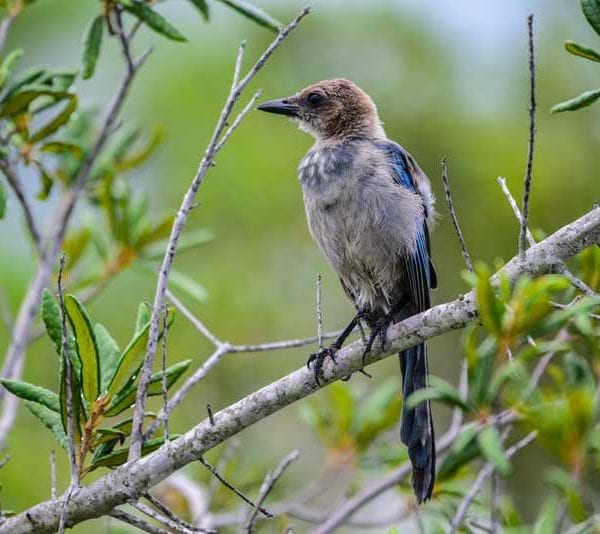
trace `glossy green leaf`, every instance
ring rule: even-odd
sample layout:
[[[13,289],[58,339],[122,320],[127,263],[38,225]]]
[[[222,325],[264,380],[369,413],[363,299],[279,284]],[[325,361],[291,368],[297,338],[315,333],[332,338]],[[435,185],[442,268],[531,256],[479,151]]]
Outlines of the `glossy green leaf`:
[[[52,431],[58,442],[64,449],[68,449],[68,443],[67,436],[63,428],[60,415],[54,411],[43,405],[36,402],[25,401],[25,405],[31,413],[49,429]]]
[[[29,142],[35,143],[53,134],[68,121],[77,108],[78,103],[78,99],[76,95],[69,95],[68,101],[64,108],[44,126],[34,133],[30,135]]]
[[[82,79],[90,79],[94,74],[101,47],[104,25],[104,17],[100,14],[90,22],[86,28],[83,39],[82,58]]]
[[[599,36],[600,34],[600,0],[581,0],[581,7],[584,14],[589,23]]]
[[[497,296],[490,280],[490,271],[485,265],[481,264],[476,267],[477,282],[476,287],[476,292],[479,315],[484,326],[489,332],[497,336],[501,335],[502,331],[502,319],[504,308]]]
[[[600,98],[600,89],[587,91],[576,97],[556,105],[551,109],[551,113],[555,113],[567,111],[574,111],[586,107],[590,105]]]
[[[82,388],[84,396],[90,403],[96,400],[100,393],[100,364],[97,344],[93,328],[90,320],[82,304],[72,295],[65,295],[65,308],[73,329],[76,341],[77,353],[81,362],[82,370],[81,372]]]
[[[93,460],[93,462],[90,466],[89,471],[93,470],[99,467],[116,467],[126,462],[129,454],[129,448],[122,448],[111,453]],[[145,442],[142,448],[142,455],[145,455],[157,449],[164,444],[164,437],[161,437]],[[177,434],[170,437],[172,441],[181,436]]]
[[[143,363],[147,345],[149,328],[150,324],[148,322],[143,329],[137,332],[134,337],[124,351],[120,358],[112,378],[108,387],[108,394],[114,396],[118,394],[132,382]]]
[[[45,388],[32,384],[18,380],[4,378],[0,378],[0,383],[9,391],[16,396],[22,399],[38,403],[57,413],[60,413],[60,405],[59,396],[55,393]]]
[[[107,416],[115,416],[131,406],[135,401],[137,389],[136,385],[132,384],[125,390],[115,397],[106,411]],[[170,388],[189,367],[191,360],[185,360],[174,365],[166,369],[167,383],[167,388]],[[152,374],[148,389],[148,397],[162,394],[162,372]]]
[[[478,434],[478,443],[481,450],[485,457],[493,464],[500,474],[507,475],[510,470],[510,464],[503,450],[501,438],[496,428],[491,426],[487,426]]]
[[[278,32],[282,27],[281,23],[266,12],[258,7],[243,0],[222,0],[220,1],[244,16],[265,27],[273,31]]]
[[[0,89],[3,87],[15,63],[23,54],[23,49],[15,49],[8,54],[0,66]]]
[[[56,352],[60,355],[62,351],[62,330],[60,309],[53,295],[48,289],[44,288],[42,293],[41,306],[42,319],[47,333],[54,345]]]
[[[130,13],[144,23],[150,28],[156,32],[172,40],[179,41],[186,41],[185,37],[161,15],[152,9],[142,0],[118,0],[119,3]]]
[[[576,43],[572,41],[565,41],[565,49],[570,53],[577,56],[582,57],[595,62],[600,62],[600,53],[595,50],[580,44]]]
[[[40,85],[25,85],[16,92],[8,94],[5,101],[0,106],[0,117],[6,117],[20,113],[27,110],[31,103],[36,99],[42,96],[46,96],[51,97],[53,102],[73,96],[63,90],[54,89],[48,86],[39,84]]]
[[[69,154],[79,159],[83,156],[83,152],[81,148],[77,145],[72,143],[68,143],[56,141],[52,141],[44,144],[39,148],[40,152],[54,154]]]
[[[135,332],[136,334],[142,331],[151,320],[152,312],[152,307],[148,302],[143,302],[139,305],[136,319]]]
[[[97,323],[94,327],[94,331],[97,343],[99,353],[101,373],[102,377],[101,388],[102,392],[106,391],[120,359],[121,351],[117,343],[102,324]]]
[[[209,8],[208,4],[206,0],[188,0],[196,7],[203,17],[205,21],[208,21],[210,15]]]
[[[4,218],[6,212],[7,200],[7,193],[4,185],[3,182],[0,182],[0,220]]]

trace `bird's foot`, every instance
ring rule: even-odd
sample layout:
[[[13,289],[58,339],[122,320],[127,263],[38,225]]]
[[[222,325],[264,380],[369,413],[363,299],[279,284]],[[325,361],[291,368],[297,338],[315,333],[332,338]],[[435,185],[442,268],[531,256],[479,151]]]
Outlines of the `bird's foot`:
[[[376,322],[371,331],[369,338],[366,343],[362,358],[363,366],[365,363],[366,356],[371,352],[374,342],[379,337],[381,348],[385,352],[387,341],[387,330],[392,322],[392,317],[390,313]]]
[[[335,343],[330,346],[330,347],[322,349],[318,352],[311,354],[307,362],[307,368],[310,369],[312,368],[316,384],[320,387],[320,377],[324,361],[329,357],[336,364],[335,354],[339,351],[340,347]]]

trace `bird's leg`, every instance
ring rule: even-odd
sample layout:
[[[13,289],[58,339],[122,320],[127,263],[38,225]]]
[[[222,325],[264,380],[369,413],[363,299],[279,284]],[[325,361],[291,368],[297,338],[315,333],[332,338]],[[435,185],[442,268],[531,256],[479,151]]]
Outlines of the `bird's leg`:
[[[403,298],[386,314],[382,317],[372,322],[371,327],[371,333],[366,343],[362,358],[363,364],[364,365],[366,357],[372,349],[375,339],[379,337],[382,352],[385,351],[385,347],[387,342],[387,332],[388,328],[393,322],[395,316],[407,303],[409,299],[407,298]]]
[[[335,341],[330,346],[310,355],[307,364],[308,369],[313,369],[315,381],[319,387],[321,382],[319,378],[323,364],[326,358],[330,358],[336,364],[335,356],[338,351],[342,348],[343,344],[358,324],[360,319],[364,317],[365,313],[359,310],[357,313]]]

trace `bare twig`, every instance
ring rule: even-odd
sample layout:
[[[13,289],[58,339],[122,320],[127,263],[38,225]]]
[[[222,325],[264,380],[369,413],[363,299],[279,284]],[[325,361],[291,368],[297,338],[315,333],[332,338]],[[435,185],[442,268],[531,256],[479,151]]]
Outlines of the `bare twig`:
[[[583,534],[593,532],[592,527],[596,527],[600,525],[600,514],[594,514],[594,515],[582,522],[572,526],[572,527],[565,531],[565,534]]]
[[[151,504],[165,516],[175,523],[183,527],[192,532],[213,532],[193,525],[185,521],[179,517],[169,508],[161,501],[147,492],[144,496]]]
[[[209,329],[173,294],[168,288],[165,293],[168,299],[170,300],[177,310],[181,312],[183,316],[187,318],[200,333],[205,337],[217,348],[224,344],[224,343],[211,333]]]
[[[142,502],[139,501],[131,504],[132,506],[145,515],[161,523],[167,527],[172,531],[183,534],[192,534],[200,532],[206,532],[205,530],[196,528],[191,525],[189,527],[180,521],[179,518],[174,519],[156,511],[154,509]]]
[[[583,294],[591,297],[600,299],[600,295],[591,288],[582,280],[570,272],[563,263],[559,263],[556,267],[558,272],[567,278],[572,285]]]
[[[164,438],[166,443],[170,442],[169,425],[169,412],[167,408],[168,402],[166,365],[167,351],[167,342],[168,322],[169,306],[165,304],[164,309],[163,327],[162,350],[162,379],[161,384],[162,388],[163,410],[165,411],[164,420]]]
[[[134,515],[124,511],[120,509],[113,509],[108,515],[123,522],[131,525],[143,531],[147,532],[151,534],[170,534],[170,532],[164,529],[157,527]]]
[[[447,205],[452,221],[454,228],[460,244],[461,252],[467,268],[469,272],[473,272],[473,267],[464,236],[461,230],[456,213],[451,194],[447,171],[447,162],[446,158],[443,158],[442,163],[442,179],[445,191],[445,196]]]
[[[235,104],[239,99],[242,92],[263,66],[272,53],[276,50],[309,12],[309,8],[304,8],[300,13],[288,26],[283,29],[250,70],[246,76],[237,84],[232,83],[232,87],[195,176],[188,190],[185,195],[175,218],[158,277],[149,332],[147,349],[144,364],[141,371],[137,390],[130,449],[128,458],[130,462],[140,457],[144,437],[143,432],[143,418],[148,387],[155,356],[158,338],[159,314],[163,304],[167,287],[169,274],[180,236],[195,201],[196,194],[208,170],[213,164],[214,159],[221,148],[220,140]],[[241,57],[243,48],[241,46],[234,72],[234,80],[238,76],[242,59]],[[235,120],[225,137],[232,132],[236,125]],[[239,117],[243,116],[244,110]]]
[[[320,274],[317,277],[316,289],[317,293],[317,341],[318,351],[322,350],[323,346],[323,324],[322,301],[322,295],[321,286],[322,278]]]
[[[41,236],[28,201],[22,188],[19,178],[15,173],[14,170],[6,160],[0,158],[0,169],[5,176],[22,209],[30,235],[34,244],[37,254],[41,253]]]
[[[240,440],[238,438],[234,438],[227,443],[218,460],[216,467],[216,472],[224,472],[241,444]],[[208,503],[207,508],[209,508],[212,501],[219,486],[219,482],[216,477],[212,477],[209,482],[207,499]]]
[[[221,476],[218,471],[209,464],[200,456],[197,460],[208,469],[212,474],[216,478],[226,487],[236,494],[237,496],[253,508],[257,506],[234,486]],[[258,510],[269,519],[273,517],[267,510],[260,506],[258,506]]]
[[[527,18],[528,30],[529,70],[530,78],[529,124],[529,131],[528,148],[526,170],[524,180],[523,202],[522,207],[523,215],[521,225],[519,243],[519,258],[524,262],[527,246],[526,246],[529,211],[529,204],[532,176],[532,171],[535,145],[536,125],[535,121],[536,105],[536,90],[535,57],[533,25],[533,13]]]
[[[51,481],[51,499],[53,500],[57,499],[58,494],[57,491],[57,473],[56,458],[56,454],[54,449],[52,449],[50,455],[50,459]]]
[[[465,515],[483,484],[490,476],[494,470],[494,464],[490,463],[486,463],[484,467],[480,471],[470,489],[461,502],[451,523],[449,533],[453,534],[457,531],[463,521]],[[506,456],[510,458],[521,449],[533,441],[537,435],[537,431],[532,431],[505,451]]]
[[[273,472],[268,472],[261,486],[258,499],[254,508],[250,511],[244,524],[244,531],[249,534],[253,532],[255,523],[259,509],[262,504],[279,479],[290,464],[297,460],[300,454],[298,450],[295,449],[282,459]]]
[[[108,474],[81,488],[71,500],[68,521],[70,525],[107,514],[110,510],[135,498],[182,467],[196,460],[201,455],[257,422],[315,392],[317,388],[312,373],[303,366],[297,370],[254,392],[216,413],[214,426],[206,419],[192,428],[168,447],[163,447],[145,456],[143,461],[129,462],[113,470]],[[551,271],[555,260],[564,261],[600,240],[600,205],[576,220],[558,230],[528,250],[525,264],[514,256],[490,281],[497,285],[500,275],[511,284],[525,274],[534,278]],[[428,310],[389,327],[387,334],[388,344],[384,353],[378,345],[367,357],[366,364],[370,365],[419,343],[453,330],[457,330],[477,320],[476,300],[473,291],[453,301],[437,305]],[[60,497],[58,501],[49,500],[35,505],[0,524],[0,533],[47,534],[56,531],[60,516]],[[326,363],[323,367],[323,383],[330,383],[343,378],[363,367],[363,344],[359,340],[346,346],[338,353],[337,364]],[[517,419],[515,413],[502,418],[506,424]]]

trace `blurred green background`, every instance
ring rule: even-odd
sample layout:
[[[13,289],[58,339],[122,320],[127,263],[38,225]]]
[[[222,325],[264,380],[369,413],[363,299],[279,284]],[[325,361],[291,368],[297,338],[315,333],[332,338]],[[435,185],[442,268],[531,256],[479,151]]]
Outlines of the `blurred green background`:
[[[585,112],[550,116],[549,107],[594,85],[598,72],[594,65],[564,53],[563,41],[570,38],[592,45],[598,40],[581,15],[578,4],[570,0],[447,0],[367,1],[322,0],[314,2],[312,14],[278,51],[247,91],[262,87],[264,99],[287,95],[322,78],[346,77],[356,82],[375,99],[389,137],[407,147],[430,177],[438,198],[439,223],[433,235],[433,254],[440,282],[433,301],[442,303],[467,289],[461,278],[463,263],[444,203],[439,161],[446,155],[455,204],[473,258],[489,262],[514,255],[518,228],[495,179],[504,175],[514,194],[520,199],[527,145],[527,91],[526,14],[535,13],[539,100],[538,132],[531,215],[532,224],[549,232],[586,211],[599,197],[600,107]],[[177,268],[202,283],[210,294],[203,304],[181,297],[220,339],[246,343],[313,335],[315,331],[315,279],[322,272],[325,329],[338,329],[353,313],[334,277],[307,232],[295,167],[312,140],[285,120],[252,111],[224,149],[199,192],[200,206],[192,212],[188,227],[209,229],[217,236],[211,243],[175,259]],[[138,77],[122,116],[148,130],[160,124],[167,135],[157,154],[130,178],[136,190],[149,192],[155,217],[175,211],[196,169],[229,87],[234,57],[240,40],[247,39],[246,67],[272,39],[271,33],[212,1],[212,20],[206,24],[187,2],[169,1],[159,9],[189,38],[187,44],[172,43],[143,30],[138,49],[151,42],[156,48]],[[302,350],[227,356],[184,402],[172,419],[173,431],[184,431],[204,418],[207,401],[217,410],[304,364],[311,348]],[[22,47],[26,52],[21,65],[77,66],[83,25],[98,11],[97,1],[39,0],[13,25],[7,48]],[[294,405],[242,433],[242,476],[257,480],[294,446],[303,451],[300,461],[290,470],[286,493],[302,487],[324,466],[320,446]],[[54,438],[23,408],[9,441],[11,461],[0,470],[2,507],[17,510],[50,497],[49,455]],[[88,307],[93,318],[105,324],[123,346],[131,335],[138,303],[153,297],[154,280],[133,269],[120,276]],[[11,203],[7,219],[0,224],[0,283],[15,314],[32,272],[32,252],[22,230],[20,211]],[[113,39],[106,41],[95,78],[78,86],[84,107],[103,109],[124,66]],[[190,357],[196,366],[208,356],[212,347],[180,316],[168,340],[171,362]],[[27,353],[25,379],[56,389],[58,364],[47,340],[36,342]],[[456,383],[460,335],[450,334],[430,342],[430,371]],[[544,457],[534,449],[516,460],[518,477],[515,487],[522,496],[536,494],[536,466]],[[285,22],[303,7],[303,0],[254,1]],[[370,369],[375,383],[398,372],[395,357]],[[60,488],[69,482],[66,455],[59,451]],[[76,527],[75,532],[98,532],[103,522],[90,522]],[[46,203],[34,202],[40,216],[48,215],[56,194]],[[373,385],[360,375],[352,379],[351,386],[365,390]],[[441,435],[448,414],[440,413],[436,424]],[[7,329],[0,329],[0,348],[8,345]],[[524,511],[538,503],[533,497],[522,500]],[[205,476],[198,465],[186,469],[193,476]],[[33,195],[38,183],[26,185]]]

